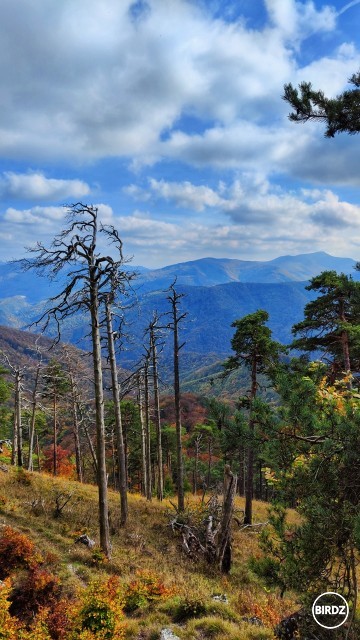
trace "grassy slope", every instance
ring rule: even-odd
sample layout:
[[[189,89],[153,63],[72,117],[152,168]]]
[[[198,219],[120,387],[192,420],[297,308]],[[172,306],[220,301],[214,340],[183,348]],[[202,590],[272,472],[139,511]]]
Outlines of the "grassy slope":
[[[134,614],[127,620],[127,638],[156,640],[162,627],[170,628],[184,640],[198,640],[206,638],[216,638],[223,640],[264,640],[273,638],[271,627],[275,621],[295,609],[295,602],[279,600],[276,594],[270,594],[248,568],[247,562],[251,554],[259,554],[257,534],[248,530],[234,532],[234,563],[230,576],[225,578],[209,568],[191,562],[181,551],[178,540],[167,525],[169,518],[166,511],[172,508],[167,500],[160,504],[155,500],[150,503],[138,495],[129,495],[129,522],[125,529],[117,530],[119,510],[117,493],[110,492],[113,556],[111,562],[95,564],[91,552],[85,546],[73,544],[76,536],[85,531],[97,541],[97,487],[40,474],[29,474],[11,469],[6,473],[0,470],[0,522],[11,526],[28,535],[43,553],[51,553],[54,558],[54,572],[58,574],[70,594],[76,586],[88,584],[95,576],[117,573],[126,584],[133,580],[137,570],[145,569],[153,571],[163,579],[166,585],[175,587],[177,596]],[[185,598],[202,599],[206,604],[207,611],[201,618],[194,618],[180,624],[173,622],[177,601]],[[72,493],[72,497],[60,518],[54,518],[55,497],[59,493]],[[263,503],[255,503],[255,520],[263,522],[266,518],[267,506]],[[210,597],[217,593],[227,593],[230,604],[215,603]],[[261,617],[266,626],[260,627],[244,622],[242,618]],[[239,498],[237,507],[244,506]]]

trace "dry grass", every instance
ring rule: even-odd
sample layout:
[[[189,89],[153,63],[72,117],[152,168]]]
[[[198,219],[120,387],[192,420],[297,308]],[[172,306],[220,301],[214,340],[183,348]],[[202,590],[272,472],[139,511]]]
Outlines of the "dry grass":
[[[8,473],[0,472],[0,524],[8,524],[27,534],[43,553],[53,558],[54,568],[70,593],[77,586],[87,584],[95,577],[116,573],[125,584],[134,579],[138,570],[148,570],[157,574],[169,588],[173,588],[177,595],[167,601],[145,607],[128,618],[127,638],[140,638],[144,640],[156,640],[162,628],[169,627],[183,640],[201,640],[206,637],[221,640],[263,640],[273,638],[271,620],[291,612],[297,607],[293,600],[282,602],[276,594],[269,594],[247,566],[250,556],[259,554],[258,533],[250,529],[234,531],[234,563],[230,576],[223,577],[210,567],[198,565],[185,558],[168,524],[168,511],[173,508],[166,499],[160,504],[155,500],[149,503],[139,495],[129,495],[129,521],[125,528],[119,530],[119,496],[111,490],[109,496],[113,551],[111,562],[105,562],[93,557],[92,551],[74,542],[78,535],[85,532],[98,543],[97,491],[96,487],[42,474],[22,472],[10,469]],[[177,607],[184,597],[205,603],[206,612],[201,617],[175,623]],[[72,495],[60,518],[54,518],[55,498],[59,493]],[[267,521],[267,504],[258,502],[254,506],[254,520],[261,522]],[[217,593],[226,593],[230,604],[215,603],[210,596]],[[242,618],[263,617],[264,628],[245,623]],[[237,499],[237,508],[243,508],[243,500]],[[190,503],[198,498],[190,497]]]

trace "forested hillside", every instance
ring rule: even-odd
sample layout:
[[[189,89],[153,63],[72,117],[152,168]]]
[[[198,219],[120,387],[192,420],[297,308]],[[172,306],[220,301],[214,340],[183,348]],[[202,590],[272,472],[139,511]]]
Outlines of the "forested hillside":
[[[10,640],[17,634],[37,634],[38,639],[157,638],[281,639],[314,631],[324,640],[308,611],[318,592],[341,591],[350,606],[350,616],[337,638],[357,638],[357,575],[360,545],[358,528],[360,455],[359,370],[360,283],[346,274],[327,269],[312,278],[305,289],[302,283],[252,285],[232,282],[207,288],[172,285],[167,291],[147,293],[127,315],[123,309],[132,297],[134,279],[129,268],[123,269],[122,244],[114,227],[97,226],[97,208],[79,203],[69,209],[69,227],[62,235],[58,250],[38,246],[35,259],[22,261],[25,270],[51,274],[66,269],[61,289],[39,309],[38,328],[57,330],[55,345],[48,338],[4,327],[1,331],[0,412],[3,496],[0,501],[6,526],[0,538],[0,579],[11,579],[3,592],[3,625]],[[80,317],[79,332],[87,331],[88,355],[60,341],[69,326]],[[293,347],[292,354],[275,334],[284,331],[287,312],[298,320],[286,334]],[[97,233],[118,247],[117,260],[99,251]],[[64,545],[83,544],[82,551],[70,551],[71,562],[64,563]],[[270,317],[265,305],[270,299],[276,312]],[[194,308],[202,308],[202,317],[191,318]],[[221,323],[216,323],[216,308],[222,308]],[[146,324],[134,321],[139,311]],[[212,332],[212,351],[205,336]],[[137,358],[128,358],[132,346]]]

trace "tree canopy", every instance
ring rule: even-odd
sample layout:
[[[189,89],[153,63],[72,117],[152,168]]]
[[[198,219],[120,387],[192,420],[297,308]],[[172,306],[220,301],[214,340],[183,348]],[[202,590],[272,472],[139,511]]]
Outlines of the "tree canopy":
[[[298,89],[293,87],[291,83],[285,85],[283,99],[290,104],[293,110],[289,115],[290,120],[296,122],[306,122],[310,120],[319,120],[326,124],[325,136],[332,139],[336,133],[347,133],[352,135],[360,132],[360,71],[352,75],[348,82],[353,86],[350,90],[346,90],[334,98],[329,98],[324,95],[323,91],[313,89],[311,83],[307,82],[301,82]]]

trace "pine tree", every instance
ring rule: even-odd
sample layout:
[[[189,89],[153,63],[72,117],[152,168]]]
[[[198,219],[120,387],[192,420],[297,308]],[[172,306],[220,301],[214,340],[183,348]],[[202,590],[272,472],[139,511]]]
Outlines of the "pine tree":
[[[326,123],[325,137],[334,138],[336,133],[340,133],[344,132],[352,135],[360,132],[360,71],[351,77],[349,81],[354,88],[345,91],[334,98],[327,98],[322,91],[314,91],[311,84],[307,82],[302,82],[299,86],[299,90],[293,87],[291,83],[284,86],[284,92],[283,99],[290,104],[294,110],[289,116],[290,120],[296,122],[306,122],[310,120],[319,120]]]
[[[350,351],[356,357],[356,345],[359,335],[360,309],[360,283],[353,281],[351,277],[342,273],[338,274],[334,271],[326,271],[311,279],[310,283],[306,288],[310,291],[318,291],[321,295],[306,305],[304,313],[305,319],[293,326],[293,333],[299,337],[293,342],[292,347],[310,352],[321,351],[322,355],[330,357],[333,364],[333,371],[340,369],[349,374],[352,369]]]
[[[257,405],[256,403],[259,386],[259,374],[270,375],[278,362],[280,353],[285,349],[281,345],[271,339],[271,330],[265,324],[269,317],[267,311],[259,310],[236,321],[231,325],[237,329],[231,341],[231,347],[235,351],[235,355],[229,358],[224,365],[227,371],[237,369],[243,365],[250,370],[251,386],[245,405],[248,409],[249,415],[249,425],[247,455],[245,515],[244,524],[252,524],[252,509],[254,474],[255,446],[255,432]]]

